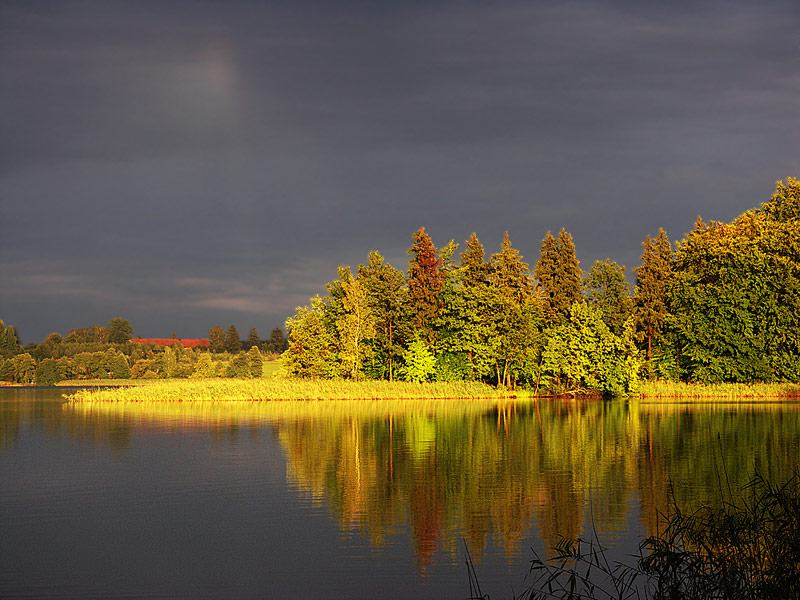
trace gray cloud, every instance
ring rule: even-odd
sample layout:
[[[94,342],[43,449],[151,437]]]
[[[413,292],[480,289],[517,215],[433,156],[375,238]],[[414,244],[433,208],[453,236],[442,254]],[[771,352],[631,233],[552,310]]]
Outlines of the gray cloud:
[[[208,1],[187,3],[4,3],[0,8],[0,220],[0,277],[13,288],[0,298],[0,318],[18,325],[28,341],[114,316],[127,316],[141,335],[202,335],[216,322],[271,329],[336,274],[336,265],[363,262],[374,247],[403,269],[411,233],[424,224],[439,245],[475,232],[492,252],[505,230],[532,265],[547,229],[572,231],[583,266],[608,256],[631,267],[638,262],[641,239],[661,226],[678,239],[698,215],[727,221],[769,197],[774,181],[796,173],[800,151],[798,8],[796,3],[672,3],[664,5],[617,3],[265,3]]]

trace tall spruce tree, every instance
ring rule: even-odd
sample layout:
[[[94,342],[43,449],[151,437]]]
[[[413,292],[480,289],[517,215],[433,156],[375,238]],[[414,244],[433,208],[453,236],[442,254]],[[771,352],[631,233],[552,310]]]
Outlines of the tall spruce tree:
[[[274,328],[271,332],[270,337],[265,346],[266,351],[269,353],[279,354],[285,351],[287,347],[287,343],[283,331],[279,328]]]
[[[501,252],[492,255],[490,263],[490,273],[489,278],[492,285],[515,302],[521,302],[532,295],[533,287],[530,277],[529,265],[523,261],[522,257],[518,250],[514,249],[511,244],[506,230],[501,246]]]
[[[225,351],[225,331],[220,325],[216,325],[209,330],[210,351],[217,353]]]
[[[262,342],[255,327],[250,329],[248,336],[247,347],[248,350],[254,347],[260,348]]]
[[[540,258],[535,269],[535,275],[538,282],[539,293],[544,301],[544,315],[548,325],[558,324],[569,318],[571,308],[574,303],[580,301],[582,297],[581,290],[582,273],[576,255],[572,236],[562,228],[556,240],[549,230],[542,242]]]
[[[446,278],[437,249],[423,227],[422,227],[412,235],[413,243],[407,254],[411,255],[409,262],[409,272],[407,284],[409,303],[413,324],[430,344],[436,339],[434,320],[441,306],[441,294]]]
[[[643,249],[640,266],[634,269],[637,279],[634,296],[637,340],[645,346],[649,377],[653,377],[652,356],[654,346],[661,342],[664,324],[668,311],[668,284],[672,271],[673,256],[670,242],[665,231],[660,228],[655,240],[648,234],[642,245]]]
[[[488,282],[490,265],[486,262],[484,248],[478,239],[477,235],[473,232],[469,240],[465,242],[466,250],[460,254],[460,273],[462,285],[466,288],[474,287]]]
[[[241,341],[235,325],[231,324],[226,333],[224,345],[225,350],[232,353],[236,353],[241,350],[243,345]]]

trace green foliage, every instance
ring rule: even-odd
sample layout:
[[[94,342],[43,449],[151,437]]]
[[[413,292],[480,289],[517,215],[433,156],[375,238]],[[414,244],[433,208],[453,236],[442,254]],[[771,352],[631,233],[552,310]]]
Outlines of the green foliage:
[[[341,285],[344,295],[342,302],[345,313],[336,320],[336,327],[339,334],[340,347],[339,356],[344,370],[351,379],[361,379],[363,362],[370,349],[364,342],[373,338],[375,334],[375,319],[369,304],[367,289],[357,280],[353,276],[350,268],[341,267],[340,272]]]
[[[446,352],[435,355],[435,368],[434,379],[437,381],[447,381],[449,382],[462,381],[470,379],[471,370],[468,356],[464,353],[454,353]]]
[[[662,333],[668,312],[668,284],[672,275],[673,265],[672,249],[666,232],[660,228],[658,236],[652,240],[649,234],[642,244],[643,250],[640,266],[635,269],[637,280],[634,297],[635,308],[637,340],[645,346],[649,377],[653,376],[652,355],[654,347],[660,346],[663,340]]]
[[[134,331],[128,320],[121,318],[113,318],[107,323],[108,337],[108,342],[122,344],[127,342],[132,338]]]
[[[639,368],[638,351],[633,342],[632,319],[627,322],[621,337],[614,335],[604,322],[599,308],[583,300],[573,305],[568,322],[546,331],[547,340],[543,353],[542,372],[549,377],[555,391],[570,390],[574,391],[593,390],[613,396],[624,396],[636,390],[638,383],[637,373]]]
[[[28,353],[16,354],[10,361],[12,366],[13,377],[13,381],[17,383],[28,384],[34,383],[35,379],[36,365],[35,359]]]
[[[252,377],[252,373],[250,365],[249,356],[245,353],[241,353],[232,357],[226,367],[225,376],[231,378],[243,378],[247,379]]]
[[[425,342],[417,335],[413,341],[409,344],[408,348],[403,354],[404,365],[399,370],[402,379],[406,381],[417,382],[430,381],[436,370],[436,358],[430,350]]]
[[[636,268],[637,284],[632,298],[623,267],[608,259],[596,262],[586,276],[582,275],[571,234],[562,229],[556,239],[548,230],[535,271],[537,285],[535,294],[529,268],[505,234],[499,251],[487,263],[483,246],[473,232],[457,265],[452,261],[457,245],[452,241],[439,251],[422,228],[414,233],[407,280],[374,250],[355,278],[348,269],[327,286],[328,297],[318,298],[286,323],[293,327],[292,342],[283,357],[287,373],[308,377],[393,378],[395,362],[414,331],[435,360],[437,379],[478,379],[511,389],[521,385],[538,390],[591,389],[614,395],[628,394],[637,387],[640,359],[634,340],[646,351],[648,378],[691,379],[699,382],[800,380],[800,232],[796,212],[799,183],[790,178],[761,209],[747,213],[731,225],[702,223],[679,245],[675,258],[665,231],[644,240],[641,266]]]
[[[63,339],[61,335],[57,333],[51,333],[39,344],[37,344],[35,349],[30,353],[39,361],[40,361],[46,358],[56,358],[60,355]]]
[[[437,315],[441,306],[441,293],[445,284],[446,276],[442,269],[442,262],[439,257],[437,249],[423,227],[412,235],[414,242],[408,253],[412,257],[409,261],[409,272],[407,284],[408,294],[408,300],[414,325],[430,343],[436,339],[436,332],[433,326],[433,320]]]
[[[789,177],[785,186],[781,180],[776,183],[776,190],[769,202],[762,204],[761,209],[768,217],[770,220],[782,222],[795,222],[800,221],[800,181],[794,178]]]
[[[225,332],[220,325],[216,325],[209,330],[210,351],[217,353],[225,351]]]
[[[264,360],[262,354],[257,346],[252,346],[246,354],[249,373],[249,377],[254,378],[258,378],[262,376],[263,364]]]
[[[128,379],[131,375],[130,367],[124,354],[118,350],[110,347],[103,355],[101,365],[103,370],[107,373],[110,378],[117,379]]]
[[[210,354],[206,352],[202,352],[199,356],[193,372],[193,377],[202,378],[208,378],[217,376],[218,373],[217,368]]]
[[[19,341],[16,329],[11,326],[6,326],[2,320],[0,320],[0,357],[9,358],[21,352],[22,348]]]
[[[11,359],[4,359],[0,356],[0,381],[9,382],[14,382],[14,372],[13,363]]]
[[[500,291],[505,296],[518,303],[530,297],[533,291],[533,287],[530,277],[530,272],[528,264],[524,262],[518,250],[514,249],[511,244],[506,230],[501,246],[501,252],[491,255],[489,275],[489,280],[492,286]]]
[[[357,280],[368,293],[368,304],[374,319],[374,333],[371,346],[373,351],[369,361],[369,370],[374,378],[387,378],[391,381],[394,377],[394,363],[401,355],[402,347],[400,343],[407,335],[408,325],[407,296],[404,288],[406,281],[404,274],[389,264],[384,262],[384,258],[376,251],[371,251],[369,255],[368,265],[359,265]]]
[[[174,344],[166,347],[163,352],[157,355],[153,363],[152,370],[161,378],[170,378],[179,376],[179,344]]]
[[[603,320],[612,332],[617,335],[621,335],[626,321],[632,312],[633,306],[630,287],[625,277],[625,266],[620,266],[615,262],[607,259],[603,261],[596,261],[589,272],[585,274],[583,282],[584,291],[588,302],[595,305],[600,309]]]
[[[131,378],[137,379],[140,378],[157,378],[158,376],[153,369],[154,364],[154,360],[150,359],[137,359],[131,368]]]
[[[93,325],[89,327],[79,328],[74,328],[69,331],[64,341],[68,343],[84,343],[107,344],[110,340],[110,333],[107,328],[99,325]]]
[[[485,260],[485,251],[476,234],[473,232],[469,240],[465,242],[466,250],[461,253],[460,265],[459,265],[461,281],[464,287],[471,288],[488,283],[489,277],[490,266]]]
[[[37,365],[35,372],[35,383],[39,386],[49,386],[53,385],[66,378],[66,365],[61,361],[51,358],[46,358]]]
[[[747,212],[730,224],[698,221],[694,230],[680,243],[676,252],[673,280],[670,289],[671,315],[669,322],[680,348],[681,369],[690,379],[701,382],[800,381],[800,221],[773,220],[770,215],[775,211],[784,216],[787,211],[777,209]]]
[[[272,331],[269,339],[265,345],[265,351],[268,353],[279,354],[285,351],[288,345],[282,330],[279,328],[274,328]]]
[[[241,341],[235,325],[231,324],[229,327],[225,336],[224,347],[227,352],[236,353],[242,349],[243,345]]]
[[[547,323],[551,325],[562,322],[568,318],[572,305],[581,299],[581,286],[582,274],[576,255],[572,236],[562,228],[556,241],[549,230],[542,242],[540,257],[536,267],[535,274],[538,284],[539,295],[544,301],[544,315]]]
[[[288,374],[308,378],[327,378],[334,377],[339,371],[335,341],[331,330],[326,327],[325,318],[325,302],[317,296],[312,298],[310,306],[298,307],[294,316],[287,319],[286,326],[289,332],[289,346],[280,358]]]
[[[255,327],[250,329],[248,336],[247,346],[248,350],[253,347],[260,348],[262,343],[257,331]]]

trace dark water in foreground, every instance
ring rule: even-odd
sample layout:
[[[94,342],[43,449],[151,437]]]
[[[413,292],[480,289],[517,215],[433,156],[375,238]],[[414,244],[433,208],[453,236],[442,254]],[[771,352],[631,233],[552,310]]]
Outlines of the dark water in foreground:
[[[448,402],[306,402],[211,404],[63,405],[61,390],[0,390],[0,598],[465,598],[468,594],[464,545],[469,545],[484,592],[497,600],[522,591],[532,547],[540,551],[555,545],[560,536],[588,535],[593,525],[617,558],[635,551],[639,538],[655,531],[658,514],[667,510],[672,496],[683,508],[718,498],[722,490],[741,488],[755,470],[777,481],[798,467],[800,416],[797,403],[730,405],[649,404],[637,402],[556,402],[508,404]]]

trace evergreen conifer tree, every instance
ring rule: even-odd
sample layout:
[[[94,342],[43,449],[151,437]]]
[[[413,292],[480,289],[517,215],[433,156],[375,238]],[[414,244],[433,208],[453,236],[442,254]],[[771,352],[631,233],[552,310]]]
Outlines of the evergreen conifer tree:
[[[519,302],[531,295],[533,288],[530,278],[530,272],[528,264],[524,262],[518,250],[514,249],[511,245],[507,230],[502,241],[500,253],[493,254],[491,258],[489,278],[493,286],[514,301]]]
[[[225,339],[224,346],[226,351],[233,353],[237,353],[241,350],[243,345],[241,341],[237,330],[235,325],[231,324],[226,334]]]
[[[489,265],[486,261],[484,248],[478,239],[477,235],[473,232],[469,240],[465,242],[466,250],[461,253],[460,266],[461,282],[464,287],[474,287],[487,282],[489,277]]]
[[[634,269],[637,279],[634,297],[637,337],[638,342],[645,344],[649,375],[652,376],[652,348],[661,341],[664,323],[668,310],[667,285],[671,275],[673,258],[671,246],[666,233],[663,229],[659,229],[658,236],[654,239],[648,234],[642,245],[643,249],[640,266]]]
[[[547,323],[551,325],[564,321],[569,317],[571,308],[574,303],[581,300],[581,283],[582,275],[576,255],[572,236],[562,228],[558,238],[554,238],[549,230],[542,242],[540,258],[537,264],[535,272],[540,294],[544,301],[544,312]]]
[[[210,351],[218,353],[225,351],[225,332],[220,325],[216,325],[209,330]]]
[[[260,348],[262,342],[255,327],[252,327],[249,332],[247,346],[248,350],[253,347]]]
[[[287,347],[287,343],[283,331],[279,328],[274,328],[271,333],[270,338],[266,344],[266,351],[269,353],[279,354],[285,351]]]
[[[441,263],[437,249],[422,226],[412,237],[414,242],[408,252],[412,257],[409,262],[409,274],[407,283],[409,302],[413,323],[429,342],[433,342],[436,336],[433,322],[441,306],[441,293],[445,283],[445,275],[441,268]]]

